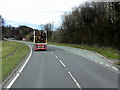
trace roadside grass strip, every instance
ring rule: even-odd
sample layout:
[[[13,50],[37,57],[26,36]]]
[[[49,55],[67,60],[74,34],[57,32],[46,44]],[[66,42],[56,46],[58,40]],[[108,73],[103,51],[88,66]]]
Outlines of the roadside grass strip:
[[[13,51],[11,51],[9,52],[10,55],[10,53],[11,52],[12,53],[15,49],[17,47],[18,48],[14,54],[8,57],[3,59],[4,60],[0,60],[0,63],[2,63],[2,77],[0,77],[0,79],[3,79],[4,80],[12,71],[24,58],[28,53],[29,49],[29,48],[30,47],[25,44],[17,42],[5,41],[6,44],[6,42],[9,43],[8,46],[9,44],[12,45],[11,48],[6,48],[8,49],[4,51],[3,50],[3,55],[8,55],[8,53],[6,53],[7,51],[11,50]],[[3,49],[4,50],[4,49],[6,45],[2,47]],[[13,49],[14,50],[11,49],[12,47]],[[4,40],[3,43],[4,45]]]
[[[9,84],[7,87],[7,88],[11,88],[11,87],[16,80],[19,76],[22,71],[28,62],[32,54],[32,49],[30,45],[29,44],[30,50],[31,48],[30,53],[27,59],[20,69],[17,73],[15,77],[13,79]]]
[[[19,43],[8,41],[2,41],[2,48],[1,46],[2,49],[1,54],[2,52],[2,57],[0,57],[1,58],[3,58],[9,55],[15,51],[19,45],[18,46]]]

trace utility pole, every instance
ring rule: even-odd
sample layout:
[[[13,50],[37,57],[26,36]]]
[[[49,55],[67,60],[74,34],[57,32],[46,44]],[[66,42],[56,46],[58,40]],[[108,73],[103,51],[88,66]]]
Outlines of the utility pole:
[[[2,24],[3,20],[2,22],[2,16],[0,14],[0,40],[2,40]]]
[[[54,22],[52,22],[52,32],[54,29]]]
[[[54,22],[52,22],[52,40],[53,38],[53,34],[54,26]]]

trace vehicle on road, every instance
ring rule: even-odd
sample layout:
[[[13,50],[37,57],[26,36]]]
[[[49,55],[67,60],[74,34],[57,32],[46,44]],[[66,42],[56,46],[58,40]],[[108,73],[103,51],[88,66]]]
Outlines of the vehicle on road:
[[[35,52],[37,50],[47,50],[47,32],[42,30],[38,31],[34,31],[34,48]]]

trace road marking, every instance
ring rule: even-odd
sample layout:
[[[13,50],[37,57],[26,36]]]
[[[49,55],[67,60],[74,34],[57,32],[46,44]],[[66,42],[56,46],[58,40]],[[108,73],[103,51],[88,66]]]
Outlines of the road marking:
[[[93,59],[89,59],[92,60],[93,62]]]
[[[85,58],[90,59],[88,57]]]
[[[103,64],[103,62],[100,62],[100,64]]]
[[[9,84],[7,87],[8,88],[10,88],[14,83],[24,68],[28,62],[32,54],[32,49],[30,45],[29,46],[31,50],[29,55],[27,59],[21,69],[17,72],[20,72],[18,73],[17,74]]]
[[[66,67],[64,63],[60,60],[59,59],[60,63],[64,66],[62,67]]]
[[[108,59],[109,62],[113,63],[115,62],[113,62],[109,60]]]
[[[69,70],[68,72],[71,77],[73,77],[73,76]]]
[[[106,66],[110,66],[111,65],[105,64]]]
[[[95,62],[98,62],[96,59]]]
[[[18,72],[17,74],[10,83],[7,87],[8,88],[10,88],[16,80],[20,74]]]
[[[67,70],[68,70],[66,67],[64,68]]]
[[[87,56],[82,56],[85,57]]]
[[[69,70],[68,73],[76,84],[78,88],[82,88],[81,87],[77,81],[73,76]]]
[[[53,52],[49,52],[52,54],[53,54]]]
[[[113,69],[118,70],[116,67],[112,67]]]
[[[55,55],[55,59],[56,57],[58,60],[58,56]]]
[[[82,88],[81,87],[77,81],[73,76],[70,71],[69,72],[65,65],[62,61],[63,60],[59,60],[60,62],[66,70],[73,80],[76,84],[78,88]]]
[[[98,55],[111,63],[115,63],[107,59],[102,55],[98,53],[97,52]]]

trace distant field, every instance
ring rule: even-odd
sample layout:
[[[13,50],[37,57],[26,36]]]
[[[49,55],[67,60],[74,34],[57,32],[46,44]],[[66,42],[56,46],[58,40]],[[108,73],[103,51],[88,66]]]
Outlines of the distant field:
[[[0,63],[2,63],[2,77],[1,75],[0,79],[3,78],[4,79],[16,66],[17,65],[21,62],[21,61],[27,54],[29,50],[29,47],[25,44],[17,42],[9,41],[3,41],[2,44],[2,56],[3,60],[0,60]]]
[[[105,47],[101,47],[101,48],[97,46],[93,46],[83,45],[71,45],[65,44],[51,43],[47,43],[49,44],[63,46],[65,46],[77,48],[89,50],[97,52],[106,57],[109,59],[114,59],[112,60],[117,59],[118,59],[118,50],[111,48]]]

